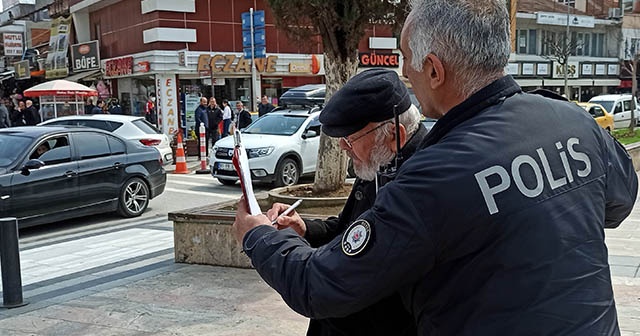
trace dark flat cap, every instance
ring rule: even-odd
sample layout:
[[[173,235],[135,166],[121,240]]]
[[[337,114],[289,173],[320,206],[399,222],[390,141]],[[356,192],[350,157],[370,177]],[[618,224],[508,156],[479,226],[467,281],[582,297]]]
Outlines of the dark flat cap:
[[[339,90],[334,94],[321,112],[319,119],[322,124],[322,131],[332,137],[341,137],[350,135],[364,128],[368,123],[385,121],[393,118],[394,105],[397,105],[397,113],[403,113],[410,107],[411,101],[406,85],[402,82],[395,71],[383,69],[372,69],[360,73],[354,76]]]

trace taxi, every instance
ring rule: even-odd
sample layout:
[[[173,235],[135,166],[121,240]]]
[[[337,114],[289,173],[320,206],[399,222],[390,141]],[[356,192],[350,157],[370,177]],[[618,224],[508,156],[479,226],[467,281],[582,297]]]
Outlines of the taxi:
[[[609,132],[614,131],[614,118],[612,114],[608,112],[602,105],[594,103],[589,103],[577,102],[576,104],[583,108],[586,111],[594,118],[597,124]]]

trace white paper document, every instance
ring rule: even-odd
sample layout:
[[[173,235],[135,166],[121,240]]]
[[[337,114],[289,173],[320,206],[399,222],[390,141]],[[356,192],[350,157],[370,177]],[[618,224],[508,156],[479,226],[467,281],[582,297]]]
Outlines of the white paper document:
[[[241,141],[241,134],[239,130],[235,130],[234,136],[235,147],[232,161],[240,180],[242,190],[244,197],[247,202],[250,215],[256,215],[261,214],[262,212],[259,206],[253,190],[250,168],[246,150]]]

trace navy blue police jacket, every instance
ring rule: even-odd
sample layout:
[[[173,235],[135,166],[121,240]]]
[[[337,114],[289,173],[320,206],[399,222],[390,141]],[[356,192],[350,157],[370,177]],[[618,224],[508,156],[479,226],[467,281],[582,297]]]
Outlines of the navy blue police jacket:
[[[397,292],[363,309],[343,317],[320,319],[311,319],[306,336],[336,336],[340,335],[357,336],[373,336],[377,335],[386,336],[390,335],[399,336],[416,335],[415,323],[411,315],[403,306],[400,296]],[[312,247],[319,247],[330,242],[337,236],[342,234],[353,221],[357,219],[364,212],[373,206],[377,192],[377,188],[384,185],[394,178],[392,174],[379,174],[377,181],[368,181],[357,178],[341,213],[336,217],[330,217],[325,220],[315,219],[304,219],[306,229],[305,238]],[[418,128],[403,147],[397,164],[399,166],[414,153],[427,134],[426,128],[420,123]],[[394,158],[389,168],[395,168],[396,163]]]
[[[357,311],[396,291],[401,293],[405,307],[415,318],[419,335],[619,335],[604,231],[604,227],[617,227],[630,212],[635,201],[638,185],[632,162],[625,149],[575,104],[523,92],[509,75],[488,85],[448,112],[437,122],[417,152],[402,166],[396,178],[379,191],[374,206],[349,227],[342,236],[319,248],[314,248],[291,230],[279,231],[265,224],[251,230],[244,236],[243,247],[262,278],[279,292],[289,306],[301,314],[315,318],[338,317]]]

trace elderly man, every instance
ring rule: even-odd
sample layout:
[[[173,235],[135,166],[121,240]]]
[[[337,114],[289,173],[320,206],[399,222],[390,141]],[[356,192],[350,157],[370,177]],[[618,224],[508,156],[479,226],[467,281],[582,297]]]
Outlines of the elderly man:
[[[25,101],[26,107],[24,111],[24,118],[27,126],[34,126],[41,122],[41,117],[37,109],[33,106],[33,102],[31,100],[27,100]]]
[[[512,78],[504,74],[510,51],[508,12],[504,0],[430,0],[415,3],[404,25],[400,44],[405,59],[402,72],[409,78],[426,115],[440,118],[411,159],[404,163],[395,179],[379,191],[372,209],[362,214],[342,235],[317,250],[287,230],[277,231],[263,215],[249,216],[241,202],[235,224],[244,249],[261,276],[282,295],[290,307],[307,316],[320,318],[344,316],[359,310],[395,291],[399,291],[405,306],[415,319],[419,335],[619,335],[605,240],[605,227],[617,227],[631,212],[639,185],[631,160],[623,147],[572,102],[524,93]],[[522,142],[522,134],[531,135]]]
[[[348,225],[373,205],[378,189],[390,180],[396,168],[394,159],[397,150],[394,117],[394,106],[399,119],[398,131],[400,136],[401,156],[399,165],[412,155],[428,132],[420,122],[421,116],[419,110],[411,104],[408,91],[395,72],[386,70],[374,69],[356,75],[340,90],[335,94],[320,115],[323,125],[322,129],[327,135],[340,138],[340,145],[347,153],[352,160],[357,178],[347,201],[341,213],[336,217],[331,217],[326,220],[304,220],[294,211],[291,215],[278,218],[278,229],[290,227],[307,240],[311,247],[320,247],[326,244],[345,231]],[[323,335],[415,335],[415,324],[406,310],[402,307],[399,295],[395,294],[385,298],[359,311],[342,318],[311,319],[307,336]],[[274,218],[289,206],[277,202],[267,213],[270,218]]]

